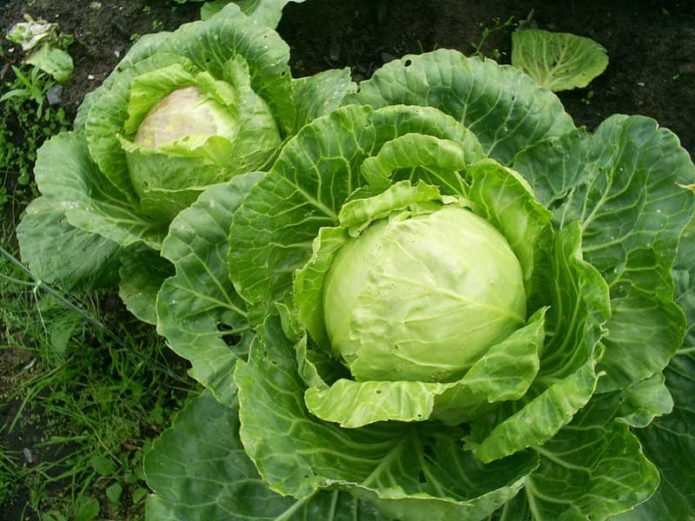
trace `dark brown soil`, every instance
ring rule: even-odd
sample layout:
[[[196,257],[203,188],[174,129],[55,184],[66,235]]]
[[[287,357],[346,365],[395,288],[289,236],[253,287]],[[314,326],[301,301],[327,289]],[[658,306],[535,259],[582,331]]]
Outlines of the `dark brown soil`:
[[[183,23],[197,18],[200,4],[192,3],[182,5],[164,0],[104,0],[98,1],[76,0],[0,0],[0,28],[4,31],[21,20],[24,12],[35,18],[60,23],[61,32],[74,35],[74,42],[68,50],[75,64],[75,73],[65,88],[62,103],[69,111],[74,112],[86,93],[96,88],[110,72],[133,42],[143,34],[174,29]]]
[[[593,129],[605,118],[613,113],[640,114],[652,117],[679,135],[683,144],[693,155],[695,148],[695,63],[695,4],[689,1],[601,0],[434,0],[427,2],[418,0],[311,0],[303,4],[289,4],[278,30],[293,48],[293,66],[297,72],[312,73],[330,66],[351,66],[357,80],[367,76],[384,62],[407,53],[427,51],[437,48],[454,48],[470,55],[481,40],[483,29],[496,27],[514,16],[514,23],[496,32],[485,41],[481,51],[487,56],[500,53],[500,62],[509,63],[510,35],[520,20],[529,20],[529,26],[590,37],[606,47],[610,60],[609,68],[587,88],[560,94],[562,101],[577,123]]]
[[[471,54],[481,39],[482,32],[514,17],[515,22],[494,33],[481,48],[485,55],[498,53],[502,62],[509,61],[510,34],[518,21],[529,20],[530,26],[587,36],[606,46],[610,59],[608,70],[587,88],[559,94],[577,123],[593,128],[611,113],[647,114],[678,134],[687,150],[695,151],[695,88],[695,6],[690,1],[617,0],[607,1],[504,0],[309,0],[301,4],[290,3],[278,30],[291,46],[293,55],[292,64],[296,74],[308,74],[332,67],[351,66],[355,80],[365,79],[384,62],[403,55],[447,46]],[[159,30],[170,30],[197,17],[199,3],[177,4],[170,0],[121,0],[96,2],[64,0],[4,0],[6,5],[0,9],[0,27],[7,28],[25,13],[60,22],[63,30],[76,36],[70,50],[76,65],[75,74],[65,90],[63,103],[72,113],[85,93],[95,88],[113,67],[138,35]]]

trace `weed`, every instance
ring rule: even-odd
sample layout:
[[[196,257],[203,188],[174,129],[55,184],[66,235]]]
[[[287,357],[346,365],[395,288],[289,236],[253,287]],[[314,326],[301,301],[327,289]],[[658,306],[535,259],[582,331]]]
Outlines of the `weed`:
[[[20,67],[12,66],[12,77],[0,84],[0,176],[2,180],[0,187],[0,210],[3,210],[3,237],[9,236],[19,214],[28,200],[35,195],[30,184],[32,171],[37,150],[46,139],[69,126],[63,107],[51,107],[46,100],[46,92],[56,84],[48,75],[33,67],[24,66]]]
[[[142,519],[146,489],[142,473],[142,455],[149,442],[167,425],[192,385],[181,364],[166,348],[153,329],[130,316],[114,295],[87,296],[68,293],[35,279],[18,260],[13,234],[19,216],[36,191],[32,173],[37,150],[45,140],[69,126],[63,109],[48,104],[45,93],[55,84],[53,80],[33,67],[13,67],[0,88],[0,208],[4,214],[0,231],[0,332],[0,512],[20,521],[39,518],[43,521],[90,520],[97,518],[128,520]]]
[[[481,24],[481,36],[478,42],[472,44],[474,56],[484,57],[484,47],[489,38],[495,34],[512,26],[515,20],[515,16],[510,16],[507,20],[503,21],[499,18],[494,18],[489,25]],[[499,48],[495,48],[490,51],[489,56],[498,62],[504,54]]]
[[[47,520],[108,517],[126,520],[140,519],[146,490],[142,470],[142,455],[150,440],[164,428],[187,395],[192,385],[151,328],[126,315],[124,310],[108,297],[76,300],[45,284],[38,285],[5,250],[0,263],[0,299],[3,303],[0,356],[14,367],[12,385],[5,392],[7,423],[0,427],[0,434],[14,446],[0,452],[0,483],[6,492],[0,496],[0,511],[15,498],[24,497],[29,511],[40,513]],[[12,354],[21,353],[21,362],[12,364]],[[24,454],[23,464],[16,462]]]

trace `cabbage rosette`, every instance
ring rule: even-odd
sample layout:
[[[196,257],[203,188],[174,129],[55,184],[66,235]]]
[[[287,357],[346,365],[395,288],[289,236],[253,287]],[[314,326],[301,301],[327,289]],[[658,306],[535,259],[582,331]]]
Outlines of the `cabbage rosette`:
[[[268,173],[246,175],[210,189],[175,219],[161,251],[177,270],[163,285],[157,303],[158,327],[173,349],[192,362],[192,374],[209,390],[186,409],[145,460],[145,471],[156,494],[148,504],[153,519],[371,519],[456,521],[488,519],[589,520],[662,511],[674,490],[659,485],[670,470],[651,451],[668,429],[653,430],[681,401],[688,384],[671,378],[679,364],[689,364],[684,310],[691,316],[689,261],[682,248],[677,272],[673,270],[682,235],[693,214],[695,168],[675,136],[644,117],[611,116],[592,134],[576,128],[556,97],[513,68],[443,50],[395,61],[383,67],[338,109],[304,127],[284,148]],[[198,469],[181,472],[192,451],[201,456]],[[694,454],[683,444],[674,443],[684,462]],[[183,451],[180,439],[192,440]]]
[[[17,233],[23,258],[40,279],[70,286],[110,285],[121,266],[121,295],[137,315],[154,321],[154,297],[159,284],[151,282],[144,296],[139,279],[163,281],[157,274],[171,271],[157,254],[172,219],[183,209],[191,205],[206,188],[248,172],[265,169],[272,163],[285,140],[310,120],[338,105],[351,84],[347,70],[335,70],[296,80],[290,78],[289,49],[276,32],[242,13],[233,3],[208,20],[186,24],[174,32],[148,35],[136,43],[100,88],[87,95],[78,112],[74,131],[56,135],[39,152],[35,174],[42,196],[30,205]]]

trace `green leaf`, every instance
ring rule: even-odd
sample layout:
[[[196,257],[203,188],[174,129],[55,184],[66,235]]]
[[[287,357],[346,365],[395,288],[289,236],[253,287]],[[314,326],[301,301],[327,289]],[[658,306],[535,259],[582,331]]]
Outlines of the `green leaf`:
[[[79,497],[75,502],[75,521],[92,521],[100,514],[100,507],[98,502],[96,499],[89,497]]]
[[[50,345],[53,353],[61,357],[65,355],[67,348],[69,342],[76,330],[82,323],[84,319],[81,315],[70,310],[67,310],[55,317],[54,316],[46,326],[50,335]]]
[[[522,266],[527,294],[531,293],[531,282],[534,270],[535,258],[543,235],[547,233],[548,225],[552,217],[549,211],[538,202],[526,181],[515,172],[491,160],[482,160],[466,168],[466,176],[469,180],[470,186],[465,195],[475,206],[476,213],[495,226],[506,238]]]
[[[112,288],[117,280],[119,260],[118,252],[119,248],[118,244],[97,234],[86,232],[69,224],[62,203],[54,199],[44,196],[31,201],[16,230],[22,259],[37,278],[49,283],[57,283],[66,288],[83,287],[96,288],[103,287]],[[39,157],[44,153],[40,152]]]
[[[413,133],[409,133],[385,142],[376,155],[366,158],[361,167],[361,174],[368,184],[376,188],[383,188],[388,186],[392,180],[407,179],[421,179],[441,187],[444,193],[462,195],[465,190],[462,179],[458,174],[466,165],[485,156],[475,140],[477,147],[469,151],[459,143],[431,136]]]
[[[600,400],[595,400],[555,437],[534,450],[541,456],[541,465],[532,475],[526,487],[526,495],[534,521],[554,521],[560,519],[603,519],[630,509],[649,498],[659,484],[658,470],[644,455],[638,439],[631,433],[627,425],[610,420],[614,413],[609,402],[606,410]]]
[[[473,451],[476,457],[485,462],[494,461],[529,447],[543,444],[552,437],[565,425],[570,422],[575,413],[589,401],[596,387],[597,377],[594,370],[595,360],[589,360],[582,368],[560,381],[551,385],[541,394],[526,404],[517,412],[500,422],[479,442],[475,441],[475,437],[469,438],[466,444],[466,448]]]
[[[537,279],[539,287],[550,293],[541,300],[551,304],[548,314],[548,337],[542,353],[539,375],[533,385],[532,392],[517,403],[499,405],[493,414],[476,420],[472,425],[472,433],[466,444],[482,461],[492,461],[528,447],[542,444],[556,434],[591,398],[595,391],[598,379],[596,364],[602,353],[599,342],[604,331],[603,327],[610,314],[607,285],[595,268],[581,259],[581,245],[579,226],[569,225],[557,233],[550,251],[549,265],[540,267],[544,278]]]
[[[665,378],[661,373],[629,386],[623,393],[623,404],[619,412],[622,416],[618,419],[633,427],[642,428],[650,424],[655,417],[666,415],[672,412],[674,404],[671,394],[665,384]]]
[[[168,503],[159,496],[155,495],[148,495],[145,507],[145,521],[177,521],[177,514],[173,505]]]
[[[600,390],[607,391],[622,388],[661,372],[682,342],[685,324],[682,313],[673,300],[674,289],[670,272],[679,238],[693,211],[694,198],[691,186],[695,181],[695,169],[686,151],[681,148],[677,137],[648,118],[637,116],[628,117],[617,115],[605,120],[593,135],[577,132],[541,143],[519,154],[513,166],[530,182],[541,202],[554,209],[554,220],[561,226],[566,222],[578,221],[581,226],[584,258],[598,268],[610,285],[612,317],[607,326],[606,352],[600,366],[608,375],[600,381]]]
[[[655,419],[647,428],[636,431],[646,454],[658,467],[661,479],[659,488],[653,497],[634,511],[618,517],[615,521],[651,521],[657,519],[690,519],[695,511],[695,475],[691,470],[695,465],[695,261],[695,221],[691,221],[681,240],[673,272],[677,290],[677,300],[687,317],[688,327],[685,341],[664,372],[668,389],[673,398],[673,413]]]
[[[303,385],[297,374],[295,358],[292,348],[282,334],[278,321],[271,319],[265,323],[262,342],[259,337],[251,349],[248,363],[238,362],[235,372],[240,408],[241,440],[264,480],[277,492],[307,498],[318,489],[334,484],[374,503],[379,510],[404,521],[428,519],[439,521],[481,519],[512,498],[522,486],[527,476],[536,466],[536,459],[527,453],[521,453],[495,464],[485,466],[459,447],[461,428],[424,424],[392,424],[349,430],[318,421],[305,410],[302,399]]]
[[[297,3],[301,3],[305,0],[234,0],[240,7],[243,12],[263,25],[273,28],[277,27],[282,15],[282,11],[286,4],[292,2]],[[201,11],[201,16],[204,20],[206,16],[211,16],[231,0],[218,0],[208,3],[209,7],[205,11],[205,5]]]
[[[119,482],[115,482],[106,489],[105,493],[110,502],[117,505],[120,501],[123,491],[123,487]]]
[[[542,86],[554,92],[585,87],[596,77],[603,73],[608,64],[607,50],[591,39],[567,33],[558,33],[534,29],[526,29],[512,33],[512,65],[524,71]]]
[[[207,20],[213,16],[218,13],[227,5],[234,0],[213,0],[211,1],[205,2],[201,8],[200,16],[203,21]]]
[[[47,141],[39,150],[35,170],[36,182],[43,195],[30,206],[24,219],[18,228],[18,236],[23,257],[33,271],[43,278],[65,282],[69,287],[84,281],[95,281],[106,273],[106,280],[112,281],[116,263],[115,256],[118,246],[143,241],[151,245],[157,244],[162,237],[160,229],[135,214],[129,206],[114,195],[114,188],[103,176],[91,160],[83,137],[75,133],[64,132]]]
[[[351,80],[350,68],[323,71],[314,75],[296,79],[292,81],[294,103],[297,108],[297,117],[296,130],[300,129],[306,124],[321,116],[326,115],[341,105],[346,94],[355,88]]]
[[[206,392],[192,400],[176,417],[172,427],[157,440],[145,457],[145,467],[148,483],[157,494],[147,501],[147,521],[276,521],[280,520],[295,521],[309,520],[350,521],[357,519],[368,521],[388,521],[385,517],[379,515],[368,505],[351,497],[347,492],[323,491],[299,500],[281,496],[271,491],[260,478],[253,463],[246,455],[238,436],[239,428],[238,408],[234,403],[231,408],[223,406]]]
[[[448,383],[433,383],[402,381],[373,381],[357,382],[352,380],[340,379],[327,388],[311,387],[305,392],[305,401],[309,411],[321,419],[338,423],[345,428],[355,428],[381,421],[423,421],[433,418],[456,424],[463,422],[487,404],[505,400],[517,400],[526,393],[538,370],[539,362],[538,357],[544,338],[544,309],[529,320],[529,324],[519,329],[502,342],[494,346],[473,365],[459,381]]]
[[[140,245],[136,245],[121,252],[121,258],[119,295],[128,310],[139,319],[150,324],[157,324],[156,309],[156,303],[157,295],[164,281],[173,274],[173,268],[171,264],[161,257],[158,252]]]
[[[90,459],[90,463],[96,472],[102,476],[110,476],[114,474],[117,469],[116,465],[110,457],[98,454],[94,454]]]
[[[399,60],[390,62],[374,73],[371,79],[360,83],[357,94],[347,97],[347,102],[362,103],[377,107],[402,104],[436,108],[453,117],[476,135],[488,155],[504,164],[508,164],[517,152],[548,137],[559,136],[573,129],[574,125],[556,96],[539,86],[527,76],[515,68],[499,65],[492,61],[466,57],[457,51],[443,49],[420,55],[408,55]]]
[[[36,67],[47,73],[60,83],[64,83],[68,81],[72,75],[74,68],[73,61],[70,55],[66,52],[59,49],[53,48],[48,44],[41,46],[37,51],[32,53],[26,61],[27,63]]]
[[[650,521],[654,519],[689,519],[695,511],[695,478],[691,470],[695,464],[695,418],[693,399],[695,392],[695,356],[690,352],[676,355],[665,371],[668,387],[673,396],[675,404],[672,414],[655,419],[648,428],[636,431],[648,458],[657,465],[661,479],[661,483],[655,495],[646,503],[632,512],[619,517],[619,521]]]
[[[136,505],[142,501],[147,495],[148,494],[148,490],[142,487],[138,487],[133,491],[131,499],[133,504]]]
[[[162,255],[174,264],[177,274],[164,282],[157,300],[158,332],[166,338],[171,348],[179,355],[191,361],[193,377],[211,390],[220,401],[230,404],[235,392],[231,377],[235,361],[244,354],[245,347],[241,338],[247,331],[246,309],[243,301],[238,297],[228,277],[226,258],[229,247],[228,232],[232,215],[253,185],[264,176],[260,173],[250,173],[235,178],[230,182],[209,188],[191,207],[181,212],[171,224],[169,234],[162,244]]]

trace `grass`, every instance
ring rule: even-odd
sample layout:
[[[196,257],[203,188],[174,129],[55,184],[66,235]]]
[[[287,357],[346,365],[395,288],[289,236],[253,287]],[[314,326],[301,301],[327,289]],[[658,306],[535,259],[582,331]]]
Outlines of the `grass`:
[[[130,316],[113,294],[90,295],[70,293],[35,280],[18,261],[14,230],[25,205],[37,193],[31,172],[37,149],[44,140],[67,126],[64,112],[43,102],[52,80],[34,70],[21,67],[0,88],[0,207],[3,212],[0,257],[0,510],[8,521],[89,521],[93,519],[131,520],[144,519],[144,498],[148,492],[142,475],[142,458],[151,440],[159,435],[182,404],[194,384],[185,375],[185,366],[168,351],[153,329]],[[22,89],[26,91],[1,100],[3,95]]]

